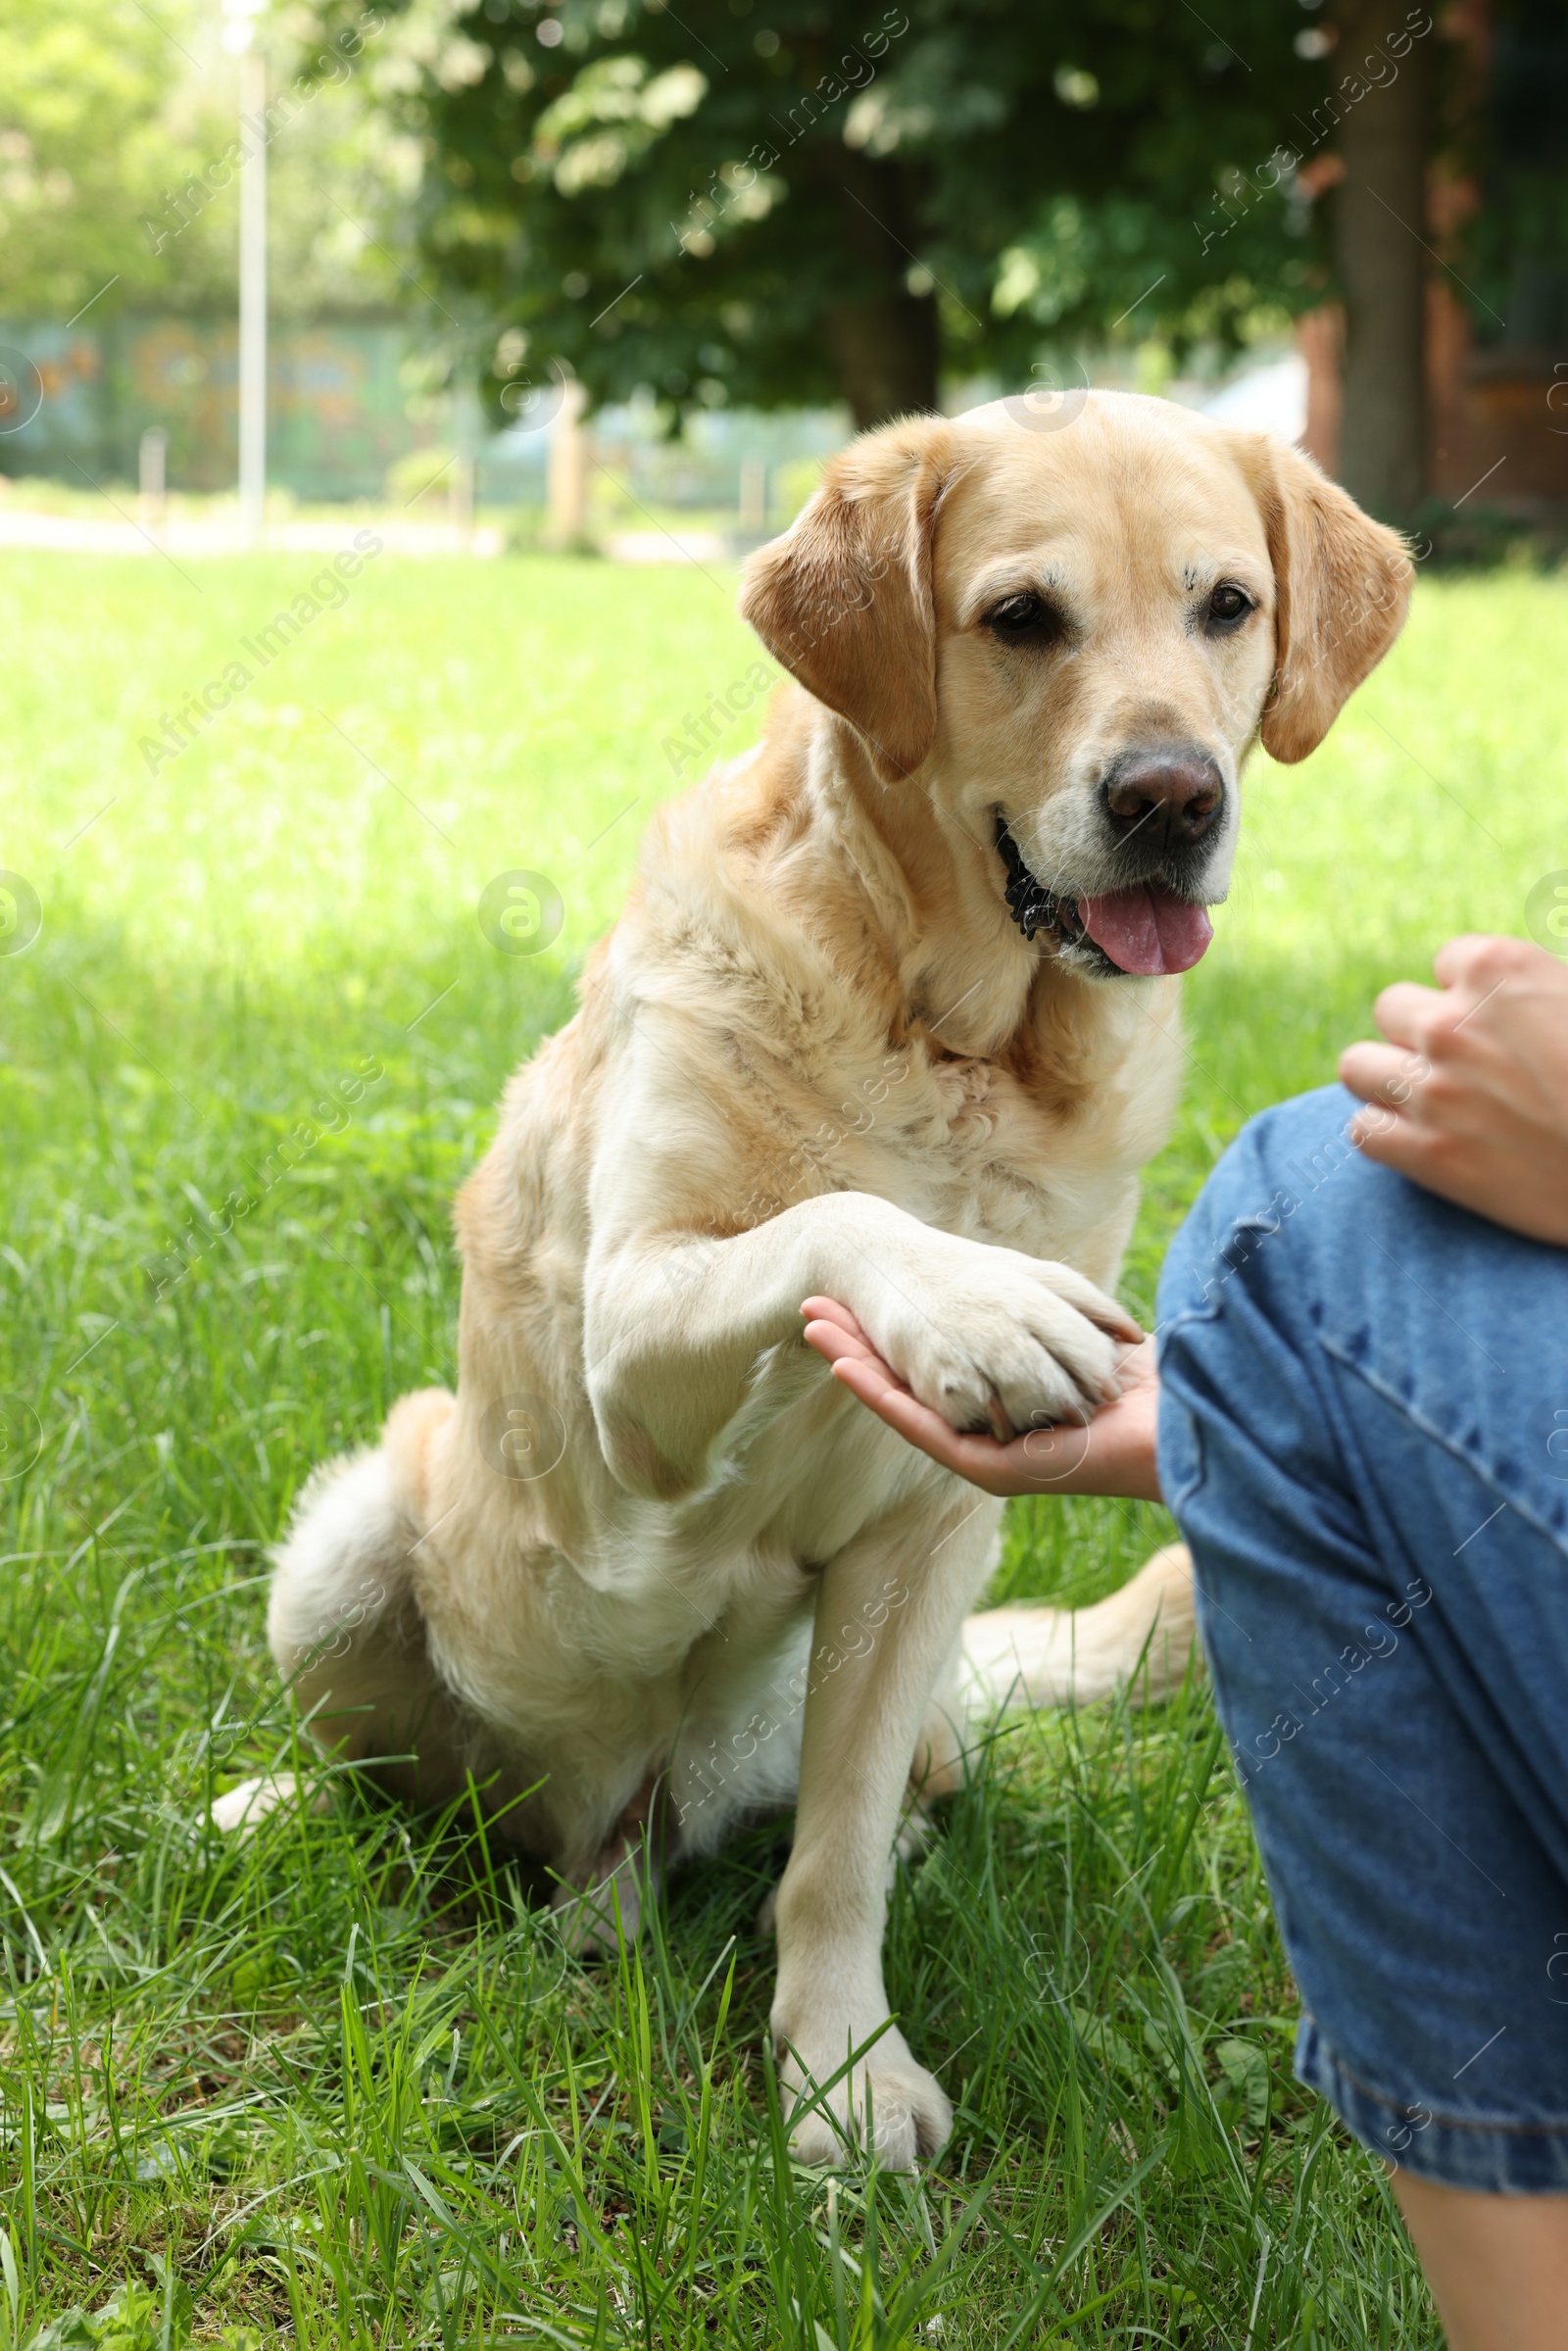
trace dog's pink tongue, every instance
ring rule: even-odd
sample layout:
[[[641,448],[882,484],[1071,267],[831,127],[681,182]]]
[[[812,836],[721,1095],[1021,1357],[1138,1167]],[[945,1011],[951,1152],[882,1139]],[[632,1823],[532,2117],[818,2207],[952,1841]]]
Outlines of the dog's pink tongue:
[[[1161,884],[1152,883],[1079,901],[1079,915],[1088,934],[1124,972],[1148,975],[1185,971],[1200,961],[1213,934],[1205,909],[1181,900]]]

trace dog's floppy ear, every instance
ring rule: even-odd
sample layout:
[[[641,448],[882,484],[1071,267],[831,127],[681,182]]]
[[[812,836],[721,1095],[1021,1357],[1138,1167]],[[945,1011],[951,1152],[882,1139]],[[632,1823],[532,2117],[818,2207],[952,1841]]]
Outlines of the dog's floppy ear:
[[[1389,650],[1405,617],[1414,573],[1403,542],[1395,531],[1375,522],[1302,453],[1258,436],[1256,485],[1276,582],[1276,669],[1273,690],[1261,723],[1261,742],[1272,757],[1285,764],[1302,760],[1322,740],[1346,701]]]
[[[828,464],[821,486],[784,536],[757,552],[746,569],[740,612],[774,657],[809,693],[856,727],[884,782],[898,781],[918,767],[928,753],[936,726],[935,631],[932,590],[932,533],[947,449],[946,424],[935,418],[906,420],[858,440]]]

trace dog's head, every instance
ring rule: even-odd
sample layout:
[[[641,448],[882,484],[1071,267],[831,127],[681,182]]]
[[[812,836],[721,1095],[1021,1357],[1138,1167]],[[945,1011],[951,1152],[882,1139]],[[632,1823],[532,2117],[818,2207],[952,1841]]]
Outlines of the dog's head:
[[[1412,574],[1405,549],[1295,450],[1152,398],[1096,392],[1054,430],[1023,402],[1001,402],[955,419],[915,418],[863,437],[839,456],[791,530],[751,560],[741,609],[766,646],[808,691],[855,731],[884,788],[926,793],[940,820],[980,847],[988,882],[1026,937],[1044,934],[1067,963],[1090,976],[1182,970],[1200,958],[1211,933],[1203,908],[1225,897],[1237,830],[1239,771],[1255,739],[1283,762],[1304,759],[1399,630]]]

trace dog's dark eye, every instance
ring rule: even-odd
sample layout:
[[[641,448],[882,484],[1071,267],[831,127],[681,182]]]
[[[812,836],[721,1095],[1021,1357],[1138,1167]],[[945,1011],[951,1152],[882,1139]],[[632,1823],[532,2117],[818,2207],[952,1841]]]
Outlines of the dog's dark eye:
[[[1208,601],[1207,615],[1209,621],[1223,627],[1235,625],[1253,610],[1252,602],[1243,589],[1231,582],[1221,582],[1213,591]]]
[[[1063,623],[1058,610],[1035,592],[1018,592],[1004,599],[984,614],[983,625],[1004,643],[1016,644],[1049,642],[1061,634]]]

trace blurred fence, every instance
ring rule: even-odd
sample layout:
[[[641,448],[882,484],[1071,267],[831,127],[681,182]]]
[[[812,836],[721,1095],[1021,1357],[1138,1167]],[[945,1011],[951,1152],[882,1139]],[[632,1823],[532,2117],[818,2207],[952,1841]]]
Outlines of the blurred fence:
[[[9,472],[136,480],[139,437],[151,425],[168,432],[167,468],[170,487],[207,492],[232,487],[236,472],[237,330],[233,319],[122,315],[98,323],[68,327],[23,322],[0,324],[0,340],[33,364],[41,392],[35,415],[0,439],[0,467]],[[354,319],[275,328],[270,351],[270,467],[272,481],[305,499],[380,495],[388,466],[423,437],[408,416],[407,331],[398,321]]]
[[[237,332],[232,318],[122,316],[74,326],[0,321],[0,344],[31,390],[24,420],[0,432],[0,472],[50,476],[65,483],[137,480],[140,437],[151,426],[166,432],[165,478],[172,491],[211,492],[232,489],[237,470]],[[403,319],[354,318],[274,326],[269,352],[269,481],[306,501],[381,498],[393,468],[422,448],[449,450],[460,422],[450,403],[416,395],[417,345]],[[650,404],[603,412],[593,422],[594,445],[632,504],[733,511],[772,506],[782,472],[820,457],[847,437],[846,419],[830,413],[712,413],[693,419],[681,440],[669,441]],[[475,497],[484,504],[544,506],[547,434],[516,427],[494,436],[481,430],[471,401],[462,436],[475,457]]]

